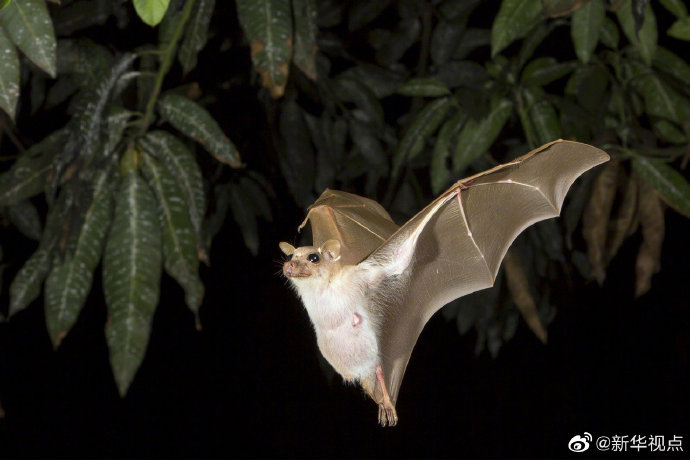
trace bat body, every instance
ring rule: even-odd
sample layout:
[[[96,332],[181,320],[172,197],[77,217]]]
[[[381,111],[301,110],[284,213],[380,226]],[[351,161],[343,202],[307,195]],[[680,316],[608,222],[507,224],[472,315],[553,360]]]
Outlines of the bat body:
[[[338,191],[326,190],[312,206],[301,228],[310,220],[314,239],[313,246],[295,248],[287,243],[279,243],[288,258],[282,269],[305,305],[315,330],[320,351],[345,380],[358,382],[379,406],[379,421],[383,426],[396,424],[398,419],[395,407],[400,384],[412,350],[423,327],[432,315],[445,304],[463,295],[492,286],[507,249],[520,232],[533,223],[559,214],[564,197],[573,181],[587,170],[609,159],[606,153],[589,145],[566,141],[556,141],[539,148],[511,162],[459,181],[399,228],[383,208],[373,200]]]

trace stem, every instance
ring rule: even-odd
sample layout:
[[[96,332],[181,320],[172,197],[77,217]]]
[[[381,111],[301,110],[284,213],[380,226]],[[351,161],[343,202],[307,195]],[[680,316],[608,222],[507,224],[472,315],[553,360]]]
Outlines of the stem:
[[[155,84],[152,92],[147,102],[145,113],[139,130],[137,134],[141,136],[145,134],[152,120],[154,108],[163,85],[164,78],[168,71],[172,63],[175,54],[174,52],[177,44],[182,34],[185,25],[190,16],[195,0],[186,0],[182,11],[182,15],[176,27],[166,48],[161,51],[161,63],[156,78]]]

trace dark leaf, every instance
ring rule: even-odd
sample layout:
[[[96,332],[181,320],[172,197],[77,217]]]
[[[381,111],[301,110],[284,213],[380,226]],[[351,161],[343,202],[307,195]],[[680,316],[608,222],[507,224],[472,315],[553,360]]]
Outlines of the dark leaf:
[[[640,155],[635,155],[633,159],[633,171],[654,189],[665,202],[678,212],[690,218],[690,185],[686,179],[677,171],[667,164],[660,161],[647,158]]]
[[[449,162],[451,142],[452,138],[459,132],[462,125],[467,117],[465,113],[458,111],[455,115],[445,122],[441,127],[438,134],[430,166],[431,184],[432,193],[436,195],[442,191],[450,182],[451,174]]]
[[[150,26],[156,26],[161,22],[169,6],[170,0],[133,0],[134,7],[138,15],[143,22]]]
[[[208,29],[215,4],[215,0],[196,0],[186,27],[183,39],[178,54],[178,58],[185,74],[192,70],[196,66],[198,53],[202,50],[206,43]]]
[[[639,200],[638,212],[643,239],[637,254],[636,265],[635,296],[639,297],[651,289],[651,280],[654,274],[660,270],[661,251],[665,232],[664,210],[659,199],[645,183],[639,188]]]
[[[11,222],[22,234],[31,239],[36,240],[40,240],[42,232],[42,225],[38,211],[30,200],[23,200],[13,205],[7,207],[8,217]]]
[[[56,41],[52,22],[49,15],[46,4],[43,0],[22,0],[12,2],[5,8],[0,11],[0,25],[5,33],[30,60],[52,77],[56,77]]]
[[[543,16],[542,4],[540,0],[502,0],[500,8],[494,20],[491,33],[491,55],[494,56],[501,51],[515,40],[524,37]]]
[[[577,62],[557,62],[553,57],[543,57],[535,59],[526,65],[522,73],[521,78],[522,83],[527,86],[544,86],[569,74],[578,67]]]
[[[436,97],[441,96],[445,96],[450,94],[448,87],[441,81],[435,78],[414,78],[409,80],[398,89],[398,93],[407,96]]]
[[[542,0],[542,4],[546,15],[550,17],[555,17],[564,16],[574,12],[576,13],[585,6],[588,0]]]
[[[643,60],[647,65],[651,65],[656,50],[657,42],[657,27],[655,15],[650,5],[647,4],[644,11],[644,21],[640,29],[636,31],[633,13],[632,0],[625,0],[622,5],[616,12],[618,20],[628,40],[635,46]]]
[[[13,121],[15,117],[20,88],[19,90],[20,76],[19,60],[16,48],[0,27],[0,109],[6,112]]]
[[[581,62],[586,63],[591,59],[599,39],[600,32],[604,23],[606,11],[606,7],[603,0],[590,0],[572,14],[571,31],[571,35],[577,56]]]
[[[680,40],[690,41],[690,16],[679,19],[673,23],[669,29],[667,30],[667,34],[672,37],[676,38]]]
[[[444,83],[449,88],[463,87],[480,90],[489,77],[488,73],[482,66],[472,61],[450,61],[440,67],[434,77]]]
[[[415,17],[401,20],[393,33],[388,37],[383,45],[376,53],[376,61],[384,66],[390,66],[400,60],[408,49],[418,41],[421,30],[421,26],[420,21]]]
[[[316,0],[292,0],[292,4],[294,20],[295,36],[294,54],[293,59],[296,65],[310,78],[314,80],[317,78],[316,64],[315,60],[317,49],[316,39],[318,31],[316,23],[317,19],[317,13]]]

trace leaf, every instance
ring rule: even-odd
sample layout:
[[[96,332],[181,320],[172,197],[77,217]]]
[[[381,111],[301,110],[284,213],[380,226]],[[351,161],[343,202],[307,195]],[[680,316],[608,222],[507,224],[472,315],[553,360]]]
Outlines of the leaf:
[[[690,16],[679,19],[672,24],[667,31],[667,34],[670,36],[681,40],[690,41]]]
[[[235,167],[241,167],[241,160],[234,144],[226,137],[218,124],[205,109],[196,103],[182,96],[174,94],[169,94],[158,100],[158,109],[162,117],[181,132],[199,143],[220,162]]]
[[[363,84],[379,99],[389,96],[395,93],[400,86],[404,83],[406,77],[402,73],[387,69],[372,64],[362,63],[352,67],[340,74],[339,78],[351,79],[359,81]]]
[[[352,141],[359,152],[374,169],[386,171],[387,167],[386,154],[378,138],[378,133],[375,127],[370,124],[355,119],[351,119],[349,125]]]
[[[484,84],[490,79],[489,75],[482,65],[472,61],[451,61],[440,66],[434,78],[444,83],[449,88],[464,87],[478,90],[482,89]]]
[[[395,177],[399,173],[402,166],[416,156],[421,152],[428,137],[432,135],[438,127],[445,116],[450,105],[450,98],[439,98],[427,104],[415,118],[405,132],[397,147],[393,157],[392,166],[392,175]]]
[[[363,113],[367,117],[367,121],[373,124],[378,128],[384,127],[384,112],[379,100],[375,96],[364,84],[357,80],[339,76],[335,83],[335,90],[338,99],[344,102],[350,102],[355,104]]]
[[[661,47],[657,47],[657,51],[653,60],[653,66],[659,70],[673,76],[679,80],[687,84],[690,84],[690,66],[684,59],[665,48]]]
[[[13,0],[0,0],[0,9],[2,9],[9,5],[9,3]]]
[[[525,321],[533,332],[544,345],[547,341],[547,332],[540,320],[535,302],[530,290],[530,285],[521,262],[514,250],[509,250],[506,254],[503,263],[506,274],[507,284],[513,300]]]
[[[522,92],[524,106],[524,114],[520,114],[524,125],[530,126],[526,131],[531,133],[527,137],[533,141],[532,148],[561,138],[561,127],[554,107],[545,96],[544,92],[539,88],[525,88]],[[525,115],[529,121],[524,120]]]
[[[288,100],[281,111],[279,123],[279,129],[283,144],[280,150],[280,166],[287,183],[289,190],[299,205],[305,208],[315,200],[312,191],[315,177],[314,154],[310,136],[301,110],[294,100]]]
[[[40,240],[42,232],[42,225],[38,211],[31,201],[27,200],[23,200],[13,205],[7,207],[8,216],[13,225],[24,235],[29,238],[35,240]]]
[[[639,208],[638,212],[643,239],[638,251],[635,267],[636,271],[635,290],[635,297],[640,297],[651,289],[651,278],[660,268],[661,252],[665,231],[664,211],[660,201],[650,188],[644,184],[639,189]]]
[[[195,233],[200,259],[208,263],[208,257],[204,251],[205,246],[202,237],[202,224],[206,209],[201,170],[192,153],[187,146],[174,136],[164,131],[148,132],[144,139],[146,151],[155,157],[168,168],[170,172],[177,182],[182,191],[189,214],[189,218]]]
[[[457,45],[453,54],[453,59],[461,60],[466,58],[469,53],[480,47],[490,45],[491,41],[491,31],[487,29],[473,28],[468,28],[461,37],[460,41]]]
[[[62,36],[71,35],[75,32],[90,27],[103,25],[106,21],[113,13],[113,6],[111,0],[84,0],[82,1],[77,1],[62,5],[54,11],[52,15],[56,36]]]
[[[491,56],[493,57],[501,51],[515,40],[526,35],[530,30],[543,16],[543,12],[542,5],[540,0],[502,0],[500,8],[493,22],[491,33]]]
[[[592,185],[590,198],[584,211],[582,219],[583,224],[582,233],[587,245],[587,255],[592,268],[592,274],[600,285],[604,282],[606,274],[605,269],[606,264],[605,253],[607,230],[613,203],[615,196],[617,179],[620,168],[619,163],[613,160],[604,165]]]
[[[0,11],[0,25],[5,33],[26,56],[30,60],[52,77],[56,77],[56,41],[52,23],[45,2],[41,0],[22,0],[12,2],[5,8]]]
[[[633,171],[647,183],[653,187],[664,201],[678,212],[690,218],[690,185],[680,173],[664,162],[647,158],[640,155],[634,155],[632,163]]]
[[[688,136],[684,133],[670,121],[662,119],[658,119],[653,123],[654,131],[664,140],[671,143],[679,144],[683,144],[687,142]]]
[[[660,0],[661,5],[679,19],[686,17],[688,14],[687,9],[683,0]]]
[[[170,0],[133,0],[134,6],[137,14],[143,22],[152,27],[158,25],[162,20],[170,4]]]
[[[465,27],[467,20],[467,16],[463,16],[462,20],[448,21],[440,19],[434,29],[431,40],[430,51],[431,58],[435,65],[440,65],[446,63],[451,59],[458,44],[465,31]]]
[[[10,304],[8,317],[11,317],[20,311],[24,309],[39,296],[43,282],[50,269],[50,248],[39,247],[25,263],[14,278],[10,286]]]
[[[584,63],[588,63],[592,56],[599,40],[600,31],[603,26],[606,12],[605,5],[603,0],[589,0],[579,9],[573,13],[571,25],[571,35],[576,53],[580,61]]]
[[[114,218],[106,243],[103,265],[103,286],[108,312],[108,320],[105,330],[113,373],[121,396],[125,395],[143,359],[146,350],[154,312],[158,302],[161,271],[161,232],[155,197],[143,179],[132,168],[123,179],[117,192]]]
[[[401,59],[406,52],[418,41],[421,33],[421,23],[417,17],[410,17],[401,20],[382,46],[376,53],[376,61],[381,65],[390,67]]]
[[[546,15],[553,18],[567,15],[574,12],[576,13],[586,6],[588,0],[542,0],[542,4]]]
[[[617,49],[620,36],[619,38],[619,32],[618,27],[614,21],[607,17],[605,17],[602,27],[600,31],[600,36],[599,38],[602,44],[612,49]]]
[[[492,107],[488,115],[483,118],[478,120],[473,118],[468,119],[460,133],[456,145],[457,145],[453,155],[453,175],[459,175],[471,163],[478,157],[487,151],[491,146],[511,115],[513,108],[513,103],[508,99],[504,98],[497,101]]]
[[[197,242],[196,233],[190,219],[184,194],[175,177],[171,171],[146,153],[143,157],[144,173],[150,186],[153,190],[158,202],[158,215],[162,231],[162,242],[165,270],[171,276],[184,288],[187,305],[197,318],[198,324],[198,311],[204,295],[204,288],[199,278],[198,271],[199,261],[197,255]]]
[[[293,58],[295,65],[314,81],[317,77],[315,58],[318,47],[316,41],[318,30],[316,23],[317,19],[317,9],[315,0],[291,0],[293,12],[295,32],[295,36],[294,53]]]
[[[56,151],[62,147],[62,143],[66,141],[67,132],[60,130],[53,133],[21,154],[9,170],[0,175],[0,206],[5,206],[15,204],[22,200],[35,195],[43,191],[46,185],[48,176],[52,168],[53,161]]]
[[[76,321],[91,288],[93,273],[100,261],[108,228],[112,217],[113,203],[113,186],[117,184],[112,179],[112,168],[107,167],[102,169],[94,182],[88,207],[84,211],[83,222],[78,234],[73,251],[65,256],[64,260],[54,264],[46,280],[45,295],[45,311],[47,327],[53,345],[57,348]]]
[[[573,61],[569,62],[557,62],[553,57],[541,57],[535,59],[526,65],[521,76],[521,82],[526,86],[544,86],[552,82],[561,78],[570,73],[578,67],[578,63]]]
[[[272,97],[277,98],[283,95],[287,81],[290,59],[292,52],[292,20],[290,6],[290,0],[236,0],[239,21],[250,42],[252,62],[256,71],[261,75],[263,86],[269,89]]]
[[[202,50],[207,41],[207,33],[215,5],[215,0],[196,0],[192,12],[185,29],[184,36],[178,54],[178,58],[182,67],[184,75],[196,67],[198,53]]]
[[[451,139],[459,131],[468,116],[463,112],[458,111],[455,115],[445,122],[441,127],[438,134],[430,166],[431,184],[432,193],[435,195],[439,194],[447,185],[450,180],[450,169],[448,163],[450,153]]]
[[[20,78],[19,58],[15,47],[0,27],[0,109],[6,112],[14,122],[20,90],[19,88]]]
[[[647,114],[658,117],[667,119],[676,123],[682,126],[690,116],[690,101],[666,84],[655,74],[651,72],[638,69],[639,73],[632,79],[631,83],[634,88],[638,90],[644,99]]]
[[[354,2],[348,11],[348,31],[354,31],[360,29],[378,17],[390,4],[392,0],[369,0],[371,1]],[[293,8],[295,7],[295,3],[301,3],[302,0],[293,1]]]
[[[642,59],[647,65],[651,65],[657,46],[657,28],[656,19],[653,10],[649,4],[645,7],[644,14],[644,21],[641,28],[636,32],[632,6],[632,0],[625,0],[622,5],[616,12],[618,20],[626,36],[639,52]]]
[[[397,93],[407,96],[436,97],[441,96],[445,96],[450,94],[448,87],[441,81],[435,78],[414,78],[409,80],[398,89]]]
[[[120,106],[111,106],[105,111],[104,118],[103,129],[105,130],[102,149],[102,156],[106,158],[114,153],[123,136],[127,123],[132,115],[132,112]]]
[[[626,183],[623,189],[623,196],[617,210],[615,217],[610,220],[607,238],[606,259],[607,264],[614,258],[628,234],[637,214],[638,200],[638,191],[637,182],[631,178],[626,178]]]

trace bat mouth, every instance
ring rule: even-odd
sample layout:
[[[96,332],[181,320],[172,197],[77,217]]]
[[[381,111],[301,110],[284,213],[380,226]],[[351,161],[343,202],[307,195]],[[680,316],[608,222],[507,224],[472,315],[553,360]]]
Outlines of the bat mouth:
[[[307,272],[291,273],[285,273],[284,271],[285,276],[289,278],[306,278],[311,276],[311,273]]]

